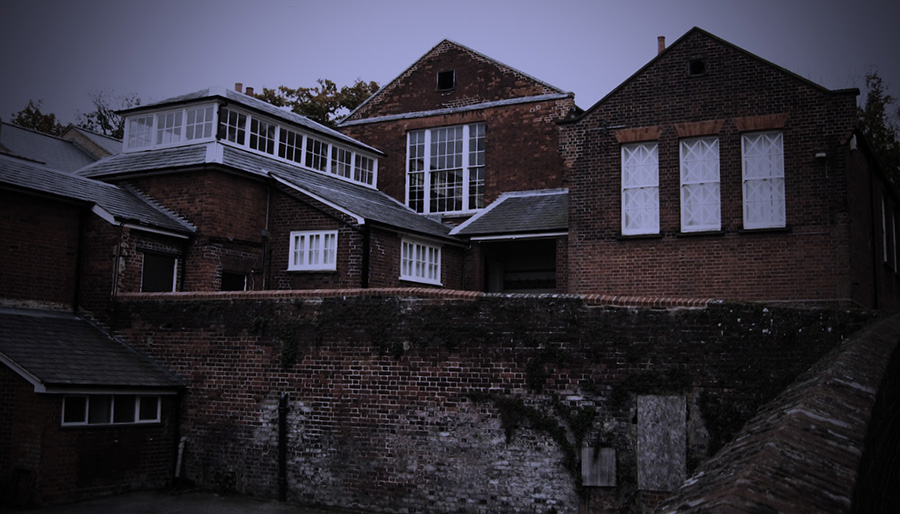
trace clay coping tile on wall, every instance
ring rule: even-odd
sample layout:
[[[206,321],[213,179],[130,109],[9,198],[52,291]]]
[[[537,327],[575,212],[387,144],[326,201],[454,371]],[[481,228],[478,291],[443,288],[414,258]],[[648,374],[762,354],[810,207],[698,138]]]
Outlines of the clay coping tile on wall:
[[[409,288],[398,288],[281,290],[225,292],[124,293],[120,293],[116,298],[125,301],[134,300],[166,299],[174,301],[185,300],[248,299],[259,300],[264,299],[358,297],[398,297],[431,298],[454,300],[475,300],[479,298],[559,298],[580,299],[588,306],[630,307],[662,309],[681,308],[705,308],[719,301],[711,299],[631,296],[596,294],[587,294],[583,295],[546,293],[542,294],[487,293],[475,291],[407,287]]]

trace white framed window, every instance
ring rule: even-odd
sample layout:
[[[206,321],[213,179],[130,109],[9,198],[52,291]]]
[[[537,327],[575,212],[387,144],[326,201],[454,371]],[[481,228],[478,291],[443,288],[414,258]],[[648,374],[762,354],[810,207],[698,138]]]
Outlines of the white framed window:
[[[223,139],[241,145],[245,145],[245,140],[247,120],[247,115],[243,113],[229,109],[222,109],[220,116],[220,125]]]
[[[154,115],[143,115],[129,118],[126,126],[127,134],[126,140],[129,148],[146,148],[151,146],[153,139],[153,135]]]
[[[170,112],[158,113],[156,119],[156,130],[157,134],[156,141],[156,145],[164,145],[181,142],[181,138],[183,119],[183,111],[172,111]]]
[[[356,155],[354,165],[354,173],[353,180],[359,182],[370,184],[374,184],[375,168],[375,160],[371,158],[357,154]]]
[[[337,230],[332,231],[299,231],[291,232],[290,237],[289,259],[288,270],[336,270],[337,252]]]
[[[277,126],[257,118],[253,116],[250,123],[250,131],[249,144],[251,149],[270,154],[275,154],[276,128]]]
[[[328,144],[322,141],[312,138],[307,137],[305,166],[321,171],[326,171],[328,164]]]
[[[473,124],[412,131],[407,134],[407,205],[415,211],[422,213],[449,212],[461,212],[484,208],[485,124]]]
[[[658,142],[643,142],[641,143],[623,144],[621,148],[622,170],[622,218],[621,223],[622,235],[659,234],[659,203]]]
[[[400,279],[437,285],[441,285],[441,247],[420,241],[404,238],[402,242],[401,255],[401,268]]]
[[[299,133],[281,128],[279,135],[279,147],[278,156],[284,159],[298,163],[302,163],[303,157],[303,136]]]
[[[212,105],[186,109],[185,136],[186,140],[202,139],[212,137],[213,122],[214,109]]]
[[[681,210],[681,231],[685,232],[719,230],[721,226],[719,148],[718,137],[702,137],[681,140],[680,145]]]
[[[352,169],[353,155],[349,150],[336,146],[332,146],[331,173],[335,175],[347,178],[350,178]]]
[[[745,229],[777,228],[786,227],[783,137],[781,130],[746,134],[742,135],[743,187],[743,217]]]
[[[89,394],[85,395],[66,395],[63,399],[62,426],[130,424],[155,423],[160,422],[160,397],[156,395],[116,394]]]

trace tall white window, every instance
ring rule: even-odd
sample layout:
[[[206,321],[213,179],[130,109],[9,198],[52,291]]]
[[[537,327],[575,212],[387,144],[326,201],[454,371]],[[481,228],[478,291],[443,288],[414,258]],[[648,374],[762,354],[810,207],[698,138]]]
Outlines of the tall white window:
[[[485,127],[483,123],[413,131],[408,134],[407,171],[407,205],[417,212],[458,212],[484,208]]]
[[[336,270],[337,238],[337,231],[300,231],[291,233],[290,238],[289,261],[288,270]]]
[[[259,151],[270,154],[274,154],[275,148],[275,141],[276,125],[264,121],[254,117],[255,118],[251,118],[250,129],[250,148]]]
[[[659,233],[659,192],[658,169],[658,142],[646,142],[645,143],[623,144],[621,148],[622,168],[622,235],[655,234]]]
[[[681,209],[681,228],[682,232],[717,230],[721,229],[720,197],[719,142],[715,136],[682,140],[680,145]]]
[[[403,239],[401,253],[401,270],[400,279],[437,285],[441,285],[441,247],[413,240]]]
[[[287,160],[298,163],[302,163],[303,155],[302,150],[303,136],[299,133],[282,128],[279,134],[280,145],[279,146],[278,156]]]
[[[182,122],[183,111],[174,111],[157,114],[157,137],[156,144],[161,145],[180,142],[181,138]]]
[[[246,126],[247,116],[242,113],[227,109],[222,109],[220,123],[222,130],[224,139],[228,141],[243,145],[245,141]]]
[[[214,110],[212,105],[195,108],[190,108],[186,110],[186,116],[185,133],[187,140],[199,139],[212,137],[213,119]]]
[[[352,152],[336,146],[332,146],[331,173],[342,177],[349,178],[351,177],[352,162],[353,157]]]
[[[127,138],[128,148],[139,148],[150,147],[152,143],[154,115],[147,115],[145,116],[136,116],[128,119],[127,129],[128,133]]]
[[[327,168],[328,154],[328,144],[313,138],[307,137],[305,166],[321,171],[325,171]]]
[[[783,136],[781,131],[747,133],[742,136],[743,174],[743,200],[744,228],[749,229],[786,227],[784,169]]]

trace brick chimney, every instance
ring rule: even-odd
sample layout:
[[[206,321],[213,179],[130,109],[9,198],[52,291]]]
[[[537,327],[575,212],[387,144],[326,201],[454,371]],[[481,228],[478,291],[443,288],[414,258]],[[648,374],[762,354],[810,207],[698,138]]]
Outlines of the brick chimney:
[[[658,55],[664,51],[666,47],[665,36],[658,36]]]
[[[254,88],[249,86],[245,88],[245,94],[249,96],[253,96],[254,94]]]
[[[236,92],[241,93],[242,93],[243,84],[240,82],[236,82],[234,88]]]

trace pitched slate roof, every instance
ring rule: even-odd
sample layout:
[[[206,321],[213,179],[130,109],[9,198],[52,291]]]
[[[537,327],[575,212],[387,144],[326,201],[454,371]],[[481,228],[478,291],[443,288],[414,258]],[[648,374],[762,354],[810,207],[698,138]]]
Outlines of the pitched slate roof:
[[[80,143],[74,138],[69,137],[70,132],[76,133],[91,143],[92,143],[104,151],[106,155],[98,155],[97,158],[105,157],[107,155],[112,155],[122,152],[122,141],[118,139],[107,136],[79,127],[72,125],[67,130],[62,136],[64,140],[72,141],[77,147]],[[82,148],[86,152],[91,153],[91,150]]]
[[[184,384],[180,378],[151,359],[109,336],[91,323],[69,312],[0,308],[0,360],[34,384],[38,391],[72,387],[177,389]]]
[[[249,109],[255,110],[299,126],[311,131],[319,133],[338,140],[342,142],[373,153],[377,155],[383,155],[383,152],[363,143],[344,134],[288,110],[280,108],[251,96],[220,86],[214,86],[202,90],[156,102],[146,104],[122,111],[121,114],[126,115],[141,112],[160,109],[161,107],[172,106],[188,103],[196,103],[205,99],[220,99],[232,104],[238,104]]]
[[[0,124],[0,148],[4,149],[9,153],[43,163],[54,169],[67,172],[71,172],[97,160],[73,143],[58,137],[28,129],[4,122]]]
[[[454,229],[450,234],[469,237],[486,236],[509,236],[564,232],[568,230],[568,190],[552,190],[526,191],[504,193],[486,209],[471,218]]]
[[[120,222],[134,223],[139,225],[185,233],[193,232],[195,228],[186,222],[152,204],[135,193],[118,186],[54,170],[35,162],[28,161],[0,153],[0,187],[9,187],[43,193],[96,205]]]
[[[109,157],[84,168],[79,173],[85,176],[98,178],[157,170],[206,165],[220,165],[261,177],[272,177],[283,180],[292,188],[330,204],[349,214],[367,221],[435,237],[448,238],[450,229],[441,223],[418,214],[386,194],[376,189],[357,184],[323,173],[279,161],[219,142],[143,152],[125,153]]]

